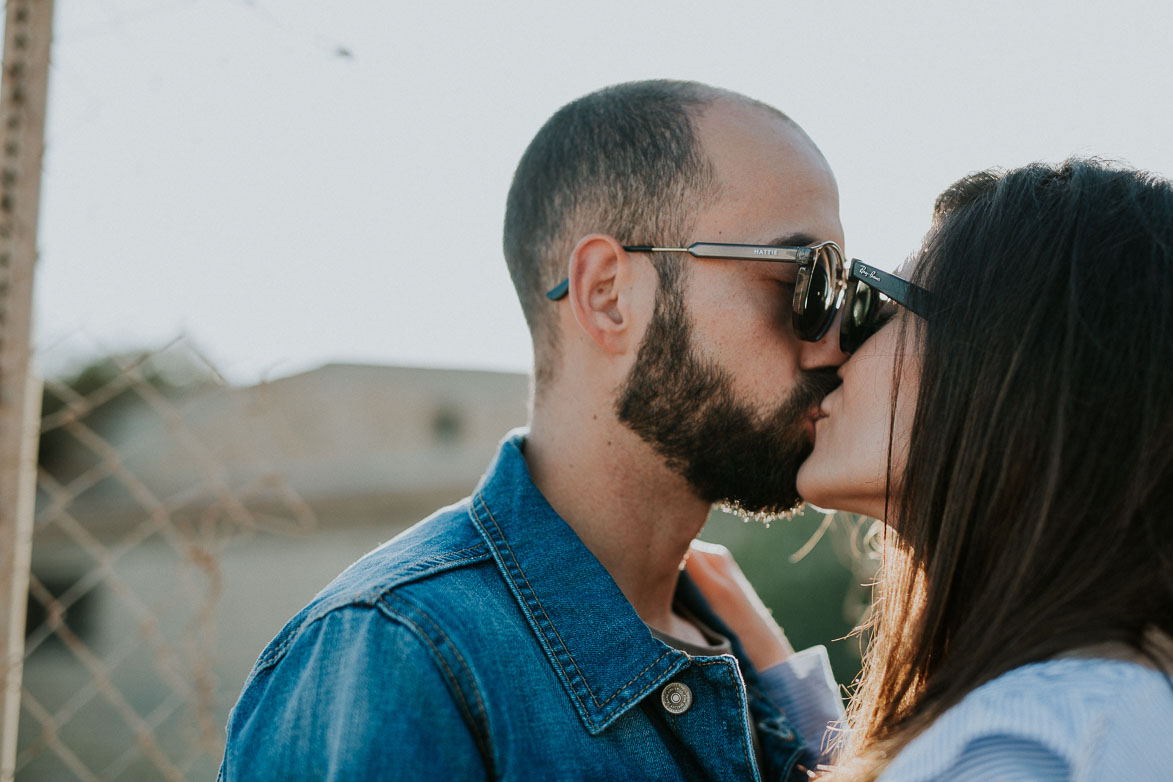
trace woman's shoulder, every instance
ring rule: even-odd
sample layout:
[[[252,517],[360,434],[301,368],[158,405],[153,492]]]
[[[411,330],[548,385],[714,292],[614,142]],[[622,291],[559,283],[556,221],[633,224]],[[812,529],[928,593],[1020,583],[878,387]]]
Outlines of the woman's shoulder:
[[[995,759],[1009,769],[1018,764],[1023,779],[1093,779],[1111,771],[1110,778],[1159,779],[1173,766],[1173,748],[1167,738],[1173,734],[1173,687],[1162,673],[1137,664],[1118,660],[1082,658],[1065,658],[1030,664],[1008,672],[974,690],[914,740],[891,762],[883,780],[927,780],[960,777],[960,769],[981,768]]]

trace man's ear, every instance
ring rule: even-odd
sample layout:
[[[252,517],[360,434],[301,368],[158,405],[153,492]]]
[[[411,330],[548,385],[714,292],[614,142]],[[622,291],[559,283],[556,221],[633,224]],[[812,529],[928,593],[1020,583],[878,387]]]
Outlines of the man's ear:
[[[611,236],[603,234],[590,234],[581,239],[572,252],[569,265],[569,299],[575,319],[583,330],[606,352],[622,353],[629,349],[632,337],[631,299],[632,277],[629,256],[620,243]]]

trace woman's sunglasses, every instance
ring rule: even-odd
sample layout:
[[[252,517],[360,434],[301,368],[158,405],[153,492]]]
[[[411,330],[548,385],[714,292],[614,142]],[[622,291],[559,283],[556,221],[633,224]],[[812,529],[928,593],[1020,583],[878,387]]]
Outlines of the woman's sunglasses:
[[[923,318],[926,314],[930,295],[926,290],[893,274],[878,269],[858,260],[853,260],[847,276],[843,318],[840,329],[840,350],[844,353],[853,353],[869,338],[875,334],[895,313],[895,306],[900,305]]]
[[[795,332],[803,340],[815,342],[823,338],[830,326],[841,301],[844,282],[844,266],[843,253],[836,243],[830,241],[808,246],[751,245],[716,243],[695,243],[686,248],[659,247],[644,245],[623,246],[624,251],[647,253],[686,253],[696,258],[793,263],[798,265],[792,301],[792,321]],[[568,280],[564,280],[545,294],[550,300],[559,300],[568,294]]]

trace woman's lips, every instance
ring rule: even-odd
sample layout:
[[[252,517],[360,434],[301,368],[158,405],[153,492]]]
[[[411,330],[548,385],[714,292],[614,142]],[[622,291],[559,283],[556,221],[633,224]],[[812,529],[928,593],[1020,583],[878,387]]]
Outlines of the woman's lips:
[[[832,414],[827,404],[830,399],[838,392],[842,386],[840,386],[824,397],[818,408],[818,419],[828,417]]]
[[[808,432],[812,442],[814,441],[818,422],[827,416],[820,406],[815,406],[808,412],[807,423]]]

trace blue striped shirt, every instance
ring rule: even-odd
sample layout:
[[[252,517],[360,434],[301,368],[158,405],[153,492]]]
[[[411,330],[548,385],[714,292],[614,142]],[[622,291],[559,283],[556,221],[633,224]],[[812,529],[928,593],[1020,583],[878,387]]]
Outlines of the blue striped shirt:
[[[1120,660],[1065,658],[1025,665],[1002,675],[971,692],[901,751],[880,777],[881,782],[908,782],[994,780],[1009,782],[1116,779],[1137,782],[1173,780],[1173,685],[1164,674],[1141,665]]]
[[[1000,782],[1048,782],[1117,779],[1139,782],[1173,781],[1173,681],[1156,670],[1119,659],[1065,658],[1030,664],[1007,673],[974,690],[904,748],[881,775],[881,782],[973,782],[996,779]],[[843,707],[823,647],[813,647],[761,673],[768,695],[783,708],[824,764],[829,762],[828,743],[832,730],[842,725]]]
[[[759,672],[762,684],[769,698],[781,708],[817,759],[812,764],[825,763],[830,760],[829,752],[833,731],[846,721],[839,688],[835,681],[825,646],[818,645],[793,654],[785,661]]]

